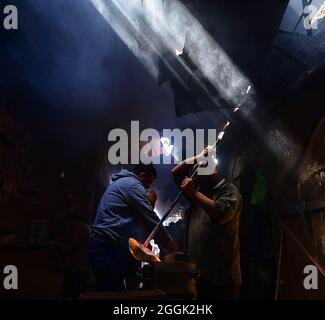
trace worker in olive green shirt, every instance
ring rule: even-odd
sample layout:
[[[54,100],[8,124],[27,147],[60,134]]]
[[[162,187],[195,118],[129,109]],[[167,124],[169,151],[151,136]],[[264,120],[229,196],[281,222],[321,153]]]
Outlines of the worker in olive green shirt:
[[[194,181],[190,178],[186,177],[189,171],[193,169],[197,163],[211,152],[211,149],[206,148],[197,156],[185,160],[176,166],[172,171],[174,177],[176,182],[191,203],[187,234],[187,251],[191,258],[196,264],[200,275],[197,287],[198,295],[198,299],[238,299],[241,282],[241,278],[239,244],[239,239],[238,235],[240,214],[242,203],[241,195],[235,185],[226,182],[219,177],[217,167],[211,175],[198,175]]]

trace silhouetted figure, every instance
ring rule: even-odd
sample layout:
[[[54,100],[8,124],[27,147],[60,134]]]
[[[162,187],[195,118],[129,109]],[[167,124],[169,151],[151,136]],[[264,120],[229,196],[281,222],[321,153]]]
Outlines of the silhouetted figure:
[[[239,230],[239,221],[242,202],[241,196],[235,185],[227,183],[219,177],[217,167],[212,175],[198,175],[194,181],[190,178],[186,177],[189,169],[193,169],[193,163],[196,163],[206,157],[210,151],[207,147],[201,154],[190,159],[187,159],[175,167],[172,171],[177,184],[181,188],[191,204],[187,238],[188,246],[188,253],[192,261],[196,263],[200,276],[197,285],[198,299],[237,299],[239,295],[239,289],[241,282],[240,258],[239,247],[240,247],[238,234]]]
[[[134,259],[129,252],[128,243],[128,238],[133,238],[142,243],[146,240],[146,238],[159,221],[159,219],[149,201],[146,190],[155,179],[157,174],[155,168],[151,165],[145,165],[141,164],[136,166],[132,172],[126,170],[122,170],[117,174],[112,177],[113,183],[108,187],[101,200],[97,210],[97,214],[91,230],[91,239],[89,245],[89,250],[91,265],[96,277],[96,282],[97,290],[102,291],[111,291],[129,289],[135,289],[137,284],[131,282],[124,284],[124,281],[129,278],[134,280],[134,276],[139,266],[139,262]],[[165,228],[161,227],[155,239],[159,244],[160,248],[167,251],[175,251],[174,244]]]

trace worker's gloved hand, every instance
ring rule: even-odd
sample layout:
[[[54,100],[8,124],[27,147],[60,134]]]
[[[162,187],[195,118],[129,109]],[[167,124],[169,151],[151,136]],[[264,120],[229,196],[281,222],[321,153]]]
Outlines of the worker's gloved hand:
[[[181,188],[186,196],[191,199],[193,199],[197,190],[196,189],[193,179],[189,178],[185,178],[182,182],[181,184]]]
[[[214,150],[213,146],[209,145],[201,151],[201,153],[196,156],[196,159],[198,162],[204,159],[210,154],[213,152],[214,152]]]

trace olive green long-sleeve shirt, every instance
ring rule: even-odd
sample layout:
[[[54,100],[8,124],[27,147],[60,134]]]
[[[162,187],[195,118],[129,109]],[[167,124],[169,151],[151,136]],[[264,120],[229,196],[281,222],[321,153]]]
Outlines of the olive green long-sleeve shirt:
[[[190,256],[191,260],[195,262],[200,273],[201,278],[217,285],[230,285],[239,286],[242,282],[241,278],[240,259],[239,226],[240,216],[242,205],[242,198],[236,186],[222,180],[212,189],[209,198],[215,201],[215,215],[209,216],[199,205],[192,201],[189,211],[187,230],[187,252]],[[174,176],[176,183],[179,187],[184,176]]]
[[[200,206],[193,203],[190,209],[190,213],[187,238],[188,246],[188,253],[197,266],[202,279],[209,281],[217,285],[241,285],[240,255],[240,247],[238,234],[240,214],[242,205],[242,199],[240,194],[235,185],[223,181],[213,188],[213,194],[209,197],[215,201],[215,215],[213,220]]]

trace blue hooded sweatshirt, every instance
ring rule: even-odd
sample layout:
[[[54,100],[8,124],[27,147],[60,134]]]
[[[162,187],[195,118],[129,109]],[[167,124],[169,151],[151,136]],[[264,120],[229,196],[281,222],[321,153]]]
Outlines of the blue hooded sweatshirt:
[[[138,178],[136,174],[124,169],[112,176],[112,182],[106,190],[98,206],[96,217],[91,230],[91,237],[94,239],[116,243],[126,248],[128,247],[128,239],[133,238],[142,243],[146,240],[150,233],[159,221],[159,219],[149,202],[145,188]],[[162,249],[166,248],[167,242],[171,240],[170,236],[164,227],[161,227],[155,238],[156,241]]]

